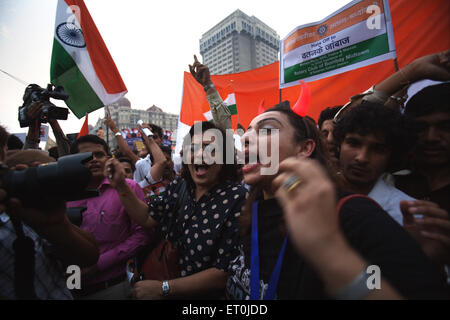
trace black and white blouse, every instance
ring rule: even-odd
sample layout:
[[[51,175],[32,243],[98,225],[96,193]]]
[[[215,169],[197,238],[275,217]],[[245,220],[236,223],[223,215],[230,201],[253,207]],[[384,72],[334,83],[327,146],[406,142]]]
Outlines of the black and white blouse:
[[[181,178],[176,178],[168,187],[164,196],[149,204],[149,213],[159,224],[159,228],[163,236],[173,241],[178,239],[179,246],[180,266],[181,276],[186,276],[214,267],[225,272],[231,260],[238,254],[236,245],[238,240],[238,218],[246,198],[247,191],[241,184],[229,181],[217,184],[197,201],[195,199],[195,190],[188,183],[186,189],[186,200],[181,209],[181,215],[176,209],[176,202],[180,196]],[[172,219],[175,219],[174,227],[169,228],[172,224]]]

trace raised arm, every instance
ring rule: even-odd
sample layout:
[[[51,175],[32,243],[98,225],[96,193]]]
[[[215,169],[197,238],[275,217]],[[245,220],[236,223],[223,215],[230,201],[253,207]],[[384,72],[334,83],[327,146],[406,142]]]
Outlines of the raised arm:
[[[52,244],[55,255],[66,264],[76,264],[82,267],[94,264],[98,261],[99,253],[97,243],[93,236],[88,232],[77,227],[70,222],[65,212],[66,210],[65,202],[56,200],[44,209],[28,208],[24,208],[19,199],[11,198],[6,208],[6,212],[13,219],[18,219],[30,227],[43,238],[47,240]],[[5,199],[6,193],[0,193],[0,202]],[[0,188],[0,192],[4,190]]]
[[[374,86],[374,92],[367,95],[362,94],[352,97],[350,103],[346,106],[346,110],[361,103],[363,99],[369,101],[384,104],[391,104],[404,101],[404,97],[407,89],[412,83],[426,79],[441,81],[446,81],[450,80],[450,49],[442,52],[428,55],[416,59],[401,69]],[[337,117],[341,117],[344,111],[341,111]]]
[[[29,127],[25,142],[23,149],[39,149],[40,135],[40,122],[39,118],[42,111],[43,103],[37,101],[32,103],[32,105],[28,108],[27,113],[27,118],[33,119]]]
[[[159,224],[148,214],[148,206],[141,200],[136,195],[125,180],[125,172],[119,161],[116,159],[109,159],[105,166],[105,176],[109,179],[111,187],[115,188],[126,211],[130,217],[132,219],[140,226],[147,229],[151,229]]]
[[[331,295],[339,299],[343,290],[347,291],[351,286],[366,270],[368,262],[349,245],[339,227],[338,216],[335,211],[336,203],[336,197],[333,185],[320,165],[314,161],[305,159],[301,160],[290,158],[280,163],[280,174],[274,181],[274,186],[277,190],[276,194],[283,207],[290,236],[294,244],[305,259],[309,261],[324,283],[326,291]],[[356,296],[352,299],[401,299],[402,297],[385,279],[381,278],[381,289],[371,290],[364,296]],[[287,177],[297,182],[287,184]]]
[[[198,83],[202,85],[206,93],[206,95],[211,111],[213,117],[214,123],[225,130],[228,129],[232,129],[231,117],[231,113],[223,102],[212,81],[210,77],[210,72],[208,67],[202,64],[198,61],[196,56],[194,54],[194,61],[193,65],[188,65],[191,73]]]
[[[69,142],[67,138],[56,119],[49,119],[49,123],[52,128],[53,132],[55,136],[57,147],[58,152],[58,156],[61,157],[70,154],[70,147]]]
[[[151,137],[147,137],[143,131],[141,126],[138,126],[144,144],[153,157],[153,161],[150,170],[150,177],[156,182],[161,180],[164,170],[167,165],[167,160],[159,145]],[[146,127],[151,130],[150,126],[143,124],[143,127]],[[146,180],[143,181],[146,182]]]
[[[121,134],[116,134],[121,132],[120,131],[113,119],[111,117],[107,116],[104,121],[105,125],[107,125],[112,131],[116,139],[120,152],[125,155],[132,160],[134,165],[138,160],[140,160],[138,156],[133,153],[128,144],[125,140]]]

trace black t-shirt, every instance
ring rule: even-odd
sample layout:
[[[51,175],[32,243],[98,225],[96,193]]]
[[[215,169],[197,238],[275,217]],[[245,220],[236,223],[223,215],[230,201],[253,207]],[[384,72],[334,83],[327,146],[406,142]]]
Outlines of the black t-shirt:
[[[441,281],[438,270],[431,264],[416,242],[389,215],[370,200],[362,198],[354,198],[345,203],[339,215],[339,222],[344,234],[352,247],[371,264],[379,265],[381,271],[381,275],[407,299],[433,299],[448,298],[445,287]],[[328,299],[322,282],[314,271],[297,252],[293,245],[288,241],[278,285],[276,299],[282,300],[289,299]],[[260,294],[265,291],[280,251],[284,237],[279,227],[282,217],[282,210],[276,199],[260,201],[258,213],[258,228],[260,263]],[[249,299],[250,278],[251,234],[241,239],[239,248],[240,254],[230,265],[227,283],[227,296],[231,299]]]
[[[417,199],[430,201],[438,204],[441,208],[445,210],[450,214],[450,184],[444,186],[439,189],[432,191],[428,183],[427,179],[423,176],[416,173],[412,173],[404,176],[400,175],[395,175],[395,186],[402,191],[411,196]]]

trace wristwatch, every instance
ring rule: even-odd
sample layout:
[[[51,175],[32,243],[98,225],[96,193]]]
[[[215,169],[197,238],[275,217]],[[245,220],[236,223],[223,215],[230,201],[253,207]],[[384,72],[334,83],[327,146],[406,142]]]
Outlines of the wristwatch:
[[[163,281],[162,284],[162,290],[163,296],[168,296],[170,292],[170,287],[168,281]]]
[[[331,293],[330,292],[331,297],[337,300],[362,300],[370,293],[371,289],[368,288],[367,282],[370,276],[370,274],[366,272],[366,268],[365,266],[359,275],[344,287]]]
[[[122,133],[119,131],[115,133],[115,136],[122,136]]]

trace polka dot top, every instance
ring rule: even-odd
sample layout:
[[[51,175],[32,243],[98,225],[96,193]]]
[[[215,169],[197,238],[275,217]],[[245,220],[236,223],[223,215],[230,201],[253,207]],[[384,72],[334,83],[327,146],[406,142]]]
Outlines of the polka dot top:
[[[186,201],[182,207],[182,213],[174,212],[181,185],[182,179],[178,177],[168,187],[167,191],[163,197],[157,199],[149,205],[149,213],[159,224],[159,229],[164,237],[168,236],[172,242],[179,234],[179,258],[181,276],[186,276],[214,267],[225,272],[230,262],[238,253],[237,249],[238,233],[238,218],[246,198],[247,190],[238,183],[229,181],[218,184],[196,201],[194,190],[188,183],[186,190]],[[175,225],[169,230],[171,219],[175,219]]]

